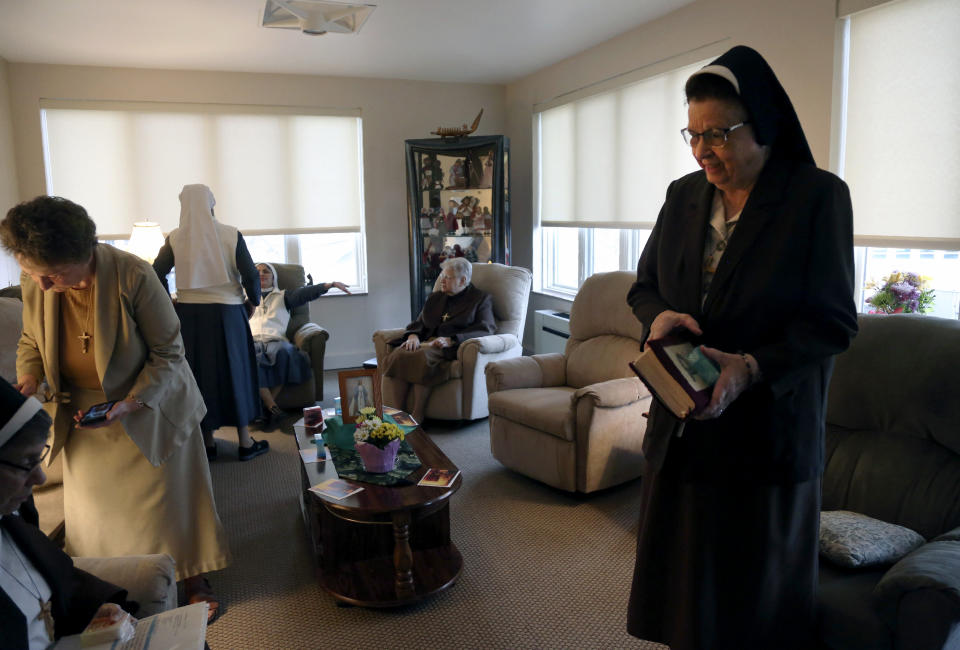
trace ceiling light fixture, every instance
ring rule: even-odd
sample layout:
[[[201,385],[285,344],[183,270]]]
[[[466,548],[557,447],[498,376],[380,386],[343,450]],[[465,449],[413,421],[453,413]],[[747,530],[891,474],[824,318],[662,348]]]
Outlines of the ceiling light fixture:
[[[377,5],[367,4],[353,4],[315,0],[267,0],[261,23],[265,27],[292,29],[297,29],[308,35],[322,35],[328,32],[339,33],[357,33]]]

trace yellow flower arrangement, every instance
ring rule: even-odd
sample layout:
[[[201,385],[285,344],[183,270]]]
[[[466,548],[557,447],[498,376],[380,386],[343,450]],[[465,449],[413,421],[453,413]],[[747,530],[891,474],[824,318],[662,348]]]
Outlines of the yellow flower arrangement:
[[[402,429],[392,422],[384,422],[375,415],[375,409],[371,407],[361,409],[353,439],[358,443],[365,442],[374,445],[382,449],[394,439],[404,440],[405,435]]]
[[[384,422],[373,429],[370,433],[367,442],[373,444],[382,449],[388,444],[395,439],[404,440],[405,435],[402,429],[395,424],[390,422]]]

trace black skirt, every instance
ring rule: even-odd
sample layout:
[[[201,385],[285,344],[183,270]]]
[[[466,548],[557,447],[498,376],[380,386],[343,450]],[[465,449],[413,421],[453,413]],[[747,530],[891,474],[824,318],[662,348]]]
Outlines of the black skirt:
[[[669,645],[672,650],[779,649],[816,647],[816,599],[820,478],[792,484],[751,484],[730,476],[730,481],[696,483],[683,481],[683,460],[669,452],[659,473],[643,477],[641,509],[636,563],[628,614],[628,631],[632,636]]]
[[[258,367],[259,386],[269,388],[285,385],[299,385],[310,379],[312,375],[312,369],[309,359],[306,354],[289,342],[276,340],[266,342],[260,341],[254,342]]]
[[[227,426],[245,426],[261,413],[257,368],[252,338],[243,305],[177,303],[176,310],[181,322],[181,330],[186,356],[206,405],[207,413],[201,423],[201,429],[208,431]]]

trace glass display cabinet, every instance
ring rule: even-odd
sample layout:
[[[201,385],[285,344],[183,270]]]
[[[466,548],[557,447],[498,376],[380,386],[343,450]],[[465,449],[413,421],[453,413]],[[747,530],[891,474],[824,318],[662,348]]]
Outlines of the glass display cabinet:
[[[449,257],[464,257],[472,262],[495,262],[510,264],[509,162],[509,139],[504,135],[406,140],[411,298],[411,319],[416,318],[440,273],[440,263]]]

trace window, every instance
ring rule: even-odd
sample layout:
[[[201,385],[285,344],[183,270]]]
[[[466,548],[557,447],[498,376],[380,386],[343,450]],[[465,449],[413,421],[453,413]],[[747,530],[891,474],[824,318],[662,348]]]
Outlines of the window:
[[[585,279],[596,273],[623,270],[635,270],[637,262],[651,230],[644,229],[542,227],[541,231],[543,263],[540,268],[545,282],[541,288],[542,292],[573,298]]]
[[[365,266],[362,254],[363,249],[360,233],[321,233],[294,235],[264,235],[245,237],[248,248],[254,261],[278,261],[301,264],[312,279],[315,284],[337,281],[343,282],[351,288],[362,286],[361,280]],[[340,292],[334,288],[333,293]]]
[[[960,101],[960,76],[956,75],[955,62],[960,59],[960,5],[954,0],[841,0],[839,6],[842,28],[840,75],[843,90],[837,97],[839,124],[835,166],[850,187],[853,204],[860,309],[869,310],[865,299],[873,294],[865,285],[898,270],[930,276],[935,295],[933,315],[957,318],[960,287],[960,186],[955,182],[960,173],[960,152],[948,142],[957,122],[955,108]],[[850,14],[866,4],[876,6]]]
[[[300,263],[316,282],[342,280],[354,291],[366,291],[366,270],[363,229],[362,124],[357,110],[310,114],[306,109],[281,107],[107,102],[41,101],[47,192],[64,196],[84,206],[96,222],[101,238],[122,245],[135,221],[157,221],[166,234],[178,225],[180,188],[187,183],[209,184],[216,198],[216,218],[240,229],[255,260]]]
[[[863,269],[861,276],[858,280],[860,290],[858,298],[858,309],[863,313],[869,312],[872,308],[866,301],[874,292],[866,287],[871,282],[880,283],[883,278],[896,271],[911,272],[930,278],[931,286],[934,290],[934,303],[929,315],[947,318],[956,319],[960,313],[960,252],[953,250],[903,249],[868,247],[855,247],[855,254],[859,268]]]
[[[536,280],[538,291],[572,298],[586,278],[597,272],[634,269],[657,216],[669,182],[698,168],[678,132],[687,124],[683,87],[688,76],[706,62],[701,60],[616,89],[558,105],[542,107],[535,115],[539,168],[538,203],[540,258]]]

